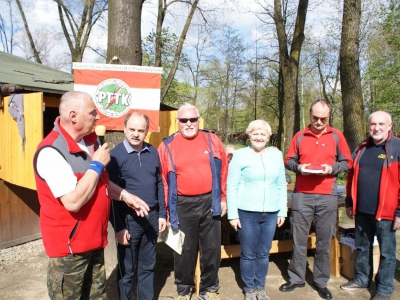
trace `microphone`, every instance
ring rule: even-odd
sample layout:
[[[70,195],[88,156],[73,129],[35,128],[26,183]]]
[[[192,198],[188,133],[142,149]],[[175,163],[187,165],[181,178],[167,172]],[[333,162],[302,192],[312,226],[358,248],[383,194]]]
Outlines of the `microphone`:
[[[99,139],[100,146],[101,146],[105,143],[105,139],[106,127],[103,125],[97,125],[95,128],[95,132]]]

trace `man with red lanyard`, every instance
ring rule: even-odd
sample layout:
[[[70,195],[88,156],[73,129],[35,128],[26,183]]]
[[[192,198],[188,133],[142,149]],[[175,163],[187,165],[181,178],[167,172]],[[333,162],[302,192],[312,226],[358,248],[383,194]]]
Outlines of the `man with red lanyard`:
[[[280,291],[288,292],[305,286],[305,276],[307,260],[307,243],[311,222],[315,219],[316,235],[316,251],[313,272],[313,286],[318,292],[319,296],[325,299],[332,299],[332,294],[327,288],[327,282],[330,277],[330,244],[335,232],[338,196],[336,178],[339,173],[349,170],[352,165],[351,155],[348,146],[342,133],[328,125],[329,118],[331,110],[328,103],[324,100],[316,100],[310,106],[310,125],[296,134],[291,142],[285,161],[286,168],[296,173],[296,183],[293,195],[290,220],[293,234],[293,251],[291,260],[288,268],[289,282],[280,286]]]
[[[227,161],[224,146],[217,136],[206,131],[199,131],[199,123],[200,115],[198,109],[194,106],[187,103],[179,107],[177,120],[179,131],[165,139],[158,149],[160,157],[163,181],[165,189],[166,205],[169,215],[169,220],[173,229],[178,228],[186,234],[181,255],[174,253],[174,262],[175,282],[177,286],[178,298],[188,300],[194,286],[193,274],[196,262],[198,245],[200,252],[201,278],[198,298],[206,300],[213,299],[219,299],[219,284],[218,273],[221,256],[221,217],[226,214],[226,195]]]

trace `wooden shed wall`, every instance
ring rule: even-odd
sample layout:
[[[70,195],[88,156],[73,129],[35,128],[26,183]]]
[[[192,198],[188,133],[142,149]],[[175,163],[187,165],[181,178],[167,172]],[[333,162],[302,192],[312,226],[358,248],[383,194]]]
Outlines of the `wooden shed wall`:
[[[12,184],[0,179],[0,249],[2,249],[19,244],[41,238],[39,223],[39,204],[36,191],[34,190],[25,188]]]
[[[38,144],[43,138],[43,93],[24,94],[24,109],[25,131],[25,136],[26,142],[22,148],[22,141],[17,124],[8,111],[8,104],[10,97],[5,97],[3,101],[5,106],[0,111],[0,135],[4,142],[0,143],[0,178],[12,184],[31,189],[35,189],[35,185],[33,173],[32,161],[34,153]]]
[[[41,237],[39,225],[39,204],[35,187],[32,163],[34,153],[38,143],[43,139],[43,93],[33,93],[29,94],[24,94],[24,105],[25,135],[26,141],[24,147],[22,147],[22,140],[18,128],[17,123],[8,112],[8,104],[10,97],[3,98],[4,107],[0,110],[0,135],[4,141],[0,145],[0,249],[5,248],[40,238]]]
[[[176,121],[176,119],[177,111],[160,111],[159,118],[160,132],[149,132],[145,140],[145,141],[151,144],[155,147],[157,148],[160,143],[162,142],[163,138],[167,137],[171,134],[177,131],[178,131],[178,125]]]
[[[25,134],[26,140],[25,146],[21,148],[21,138],[18,131],[17,123],[8,112],[8,102],[10,97],[3,98],[4,107],[0,109],[0,135],[3,141],[0,145],[0,249],[5,248],[40,238],[39,217],[39,204],[37,196],[33,170],[33,157],[38,143],[51,131],[55,119],[58,114],[59,96],[49,95],[41,93],[26,93],[24,97]],[[176,111],[160,111],[160,132],[148,134],[147,141],[157,147],[163,139],[178,130],[176,119]]]

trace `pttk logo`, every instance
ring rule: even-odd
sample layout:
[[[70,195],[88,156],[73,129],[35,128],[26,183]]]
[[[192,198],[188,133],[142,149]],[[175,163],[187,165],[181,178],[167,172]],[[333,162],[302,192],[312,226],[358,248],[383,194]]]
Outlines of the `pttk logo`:
[[[107,79],[98,85],[96,92],[95,100],[95,104],[98,110],[104,115],[108,117],[114,118],[118,118],[125,114],[130,108],[131,104],[131,95],[129,86],[121,80],[117,79]]]

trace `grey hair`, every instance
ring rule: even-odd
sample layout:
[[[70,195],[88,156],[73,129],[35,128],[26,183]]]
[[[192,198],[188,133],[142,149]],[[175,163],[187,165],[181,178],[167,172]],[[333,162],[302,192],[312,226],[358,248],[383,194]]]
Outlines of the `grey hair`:
[[[186,102],[187,103],[185,103],[179,107],[177,114],[177,119],[179,116],[181,111],[183,110],[187,110],[192,109],[196,111],[198,117],[200,117],[200,113],[197,107],[191,104]]]
[[[322,106],[327,106],[329,108],[329,112],[330,114],[332,110],[330,105],[328,101],[324,99],[318,99],[314,101],[313,101],[310,106],[310,114],[312,111],[312,109],[315,104],[320,103],[321,103]]]
[[[372,113],[371,113],[369,117],[368,118],[368,123],[370,123],[371,118],[373,114],[378,113],[382,113],[386,115],[388,119],[390,125],[391,122],[392,124],[392,116],[388,113],[384,111],[376,111]]]
[[[246,132],[249,136],[253,131],[258,130],[263,130],[267,133],[268,139],[269,139],[272,133],[271,127],[270,127],[269,123],[264,120],[260,120],[255,120],[250,123],[246,129]]]
[[[76,110],[80,111],[85,108],[86,104],[86,100],[92,100],[92,98],[89,94],[85,92],[75,91],[70,91],[62,95],[60,102],[59,111],[60,117],[63,122],[67,122],[69,113],[72,110]]]

